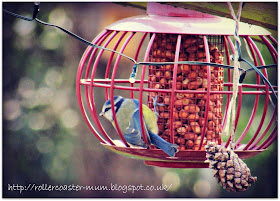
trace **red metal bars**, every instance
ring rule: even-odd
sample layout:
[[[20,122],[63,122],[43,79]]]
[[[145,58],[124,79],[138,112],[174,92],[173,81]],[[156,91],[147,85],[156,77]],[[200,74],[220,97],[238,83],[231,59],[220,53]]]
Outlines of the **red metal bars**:
[[[201,150],[202,145],[203,145],[205,133],[207,124],[208,124],[208,115],[210,99],[211,81],[211,75],[210,66],[207,66],[207,87],[206,94],[207,96],[205,105],[204,120],[204,124],[202,130],[201,137],[201,141],[199,146],[199,150]],[[210,62],[210,56],[209,47],[208,43],[207,38],[206,36],[203,36],[204,47],[206,55],[206,62]]]
[[[93,126],[86,113],[84,105],[82,100],[81,89],[80,81],[82,76],[85,65],[88,57],[93,49],[93,47],[88,47],[81,59],[78,69],[76,79],[76,90],[78,101],[78,103],[81,109],[82,114],[87,124],[92,132],[97,138],[100,142],[105,143],[104,139],[100,136],[98,132]],[[95,43],[100,40],[103,36],[107,34],[107,31],[102,31],[93,41],[93,43]]]
[[[124,137],[121,131],[117,120],[116,115],[114,104],[114,81],[119,64],[120,60],[122,56],[120,55],[118,55],[114,65],[111,80],[110,94],[111,104],[112,112],[115,125],[116,130],[124,144],[127,146],[129,146]],[[131,33],[124,43],[120,51],[118,52],[123,53],[124,50],[128,43],[134,35],[136,33]]]
[[[142,71],[140,83],[139,92],[140,92],[139,97],[139,108],[140,122],[142,134],[143,139],[145,142],[145,143],[149,144],[148,141],[147,137],[145,133],[143,118],[143,87],[145,75],[146,69],[146,65],[144,65],[142,69]],[[145,55],[144,61],[148,61],[149,57],[149,53],[151,48],[156,35],[155,33],[154,33],[151,38],[148,45]]]
[[[89,99],[89,102],[91,106],[91,108],[90,112],[94,120],[98,120],[98,114],[96,110],[94,96],[94,89],[93,85],[94,79],[99,62],[100,59],[104,50],[105,49],[101,49],[94,62],[94,64],[92,68],[91,78],[90,87],[90,93],[89,91],[90,96],[87,95],[87,99]],[[111,138],[108,136],[103,127],[100,123],[99,121],[95,121],[96,125],[103,135],[112,146],[114,144]],[[108,39],[106,38],[107,40],[103,46],[104,47],[106,48],[108,44],[109,44],[111,40],[116,34],[112,34]],[[89,62],[88,63],[88,68],[90,69],[94,57],[94,53],[91,57]],[[98,43],[100,44],[104,41],[102,40]],[[87,93],[88,91],[86,87],[86,89],[86,94],[89,94]]]
[[[171,99],[170,108],[171,108],[170,115],[171,122],[170,123],[170,142],[173,143],[174,143],[174,131],[173,126],[174,126],[172,122],[173,122],[174,118],[172,117],[174,116],[173,112],[175,96],[175,92],[177,80],[177,76],[178,64],[174,64],[173,82],[172,85]],[[177,40],[175,52],[175,60],[173,61],[177,62],[179,58],[180,47],[181,43],[181,35],[178,35]]]
[[[140,42],[139,43],[138,47],[136,51],[134,59],[137,61],[139,54],[141,48],[146,37],[148,33],[144,33],[144,34]],[[134,97],[134,91],[131,91],[130,96],[131,99],[135,98]],[[134,83],[130,83],[130,86],[133,87],[134,85]],[[142,80],[141,78],[141,83],[143,79],[144,82],[144,77]]]
[[[105,79],[108,79],[109,77],[109,75],[110,71],[113,58],[115,54],[116,53],[112,52],[108,60],[105,74]],[[113,49],[114,50],[116,50],[123,38],[125,36],[127,32],[123,32],[119,37]],[[107,88],[103,89],[105,90],[105,100],[108,100],[109,98],[108,90]],[[116,34],[119,32],[115,32]]]

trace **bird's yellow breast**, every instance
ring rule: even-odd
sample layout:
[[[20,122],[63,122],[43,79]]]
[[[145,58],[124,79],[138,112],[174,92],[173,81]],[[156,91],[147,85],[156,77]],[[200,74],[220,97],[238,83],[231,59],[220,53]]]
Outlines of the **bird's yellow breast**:
[[[143,110],[144,120],[148,130],[149,130],[155,134],[159,134],[158,133],[157,118],[154,112],[149,108],[145,105],[143,103]]]
[[[125,102],[123,107],[121,107],[116,115],[117,116],[118,124],[122,133],[125,133],[125,131],[129,125],[130,119],[132,118],[136,108],[135,103],[132,101],[134,100],[129,100]],[[147,129],[155,134],[158,134],[157,118],[153,111],[145,105],[143,103],[143,107],[144,122],[146,125]],[[115,126],[114,122],[112,122],[114,127],[116,127]]]

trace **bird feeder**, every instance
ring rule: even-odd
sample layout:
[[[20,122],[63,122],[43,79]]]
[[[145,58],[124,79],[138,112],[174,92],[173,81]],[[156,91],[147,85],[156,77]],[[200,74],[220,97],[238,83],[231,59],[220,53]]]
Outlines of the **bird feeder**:
[[[232,70],[208,65],[192,65],[175,63],[167,65],[146,65],[138,66],[138,75],[134,83],[129,82],[129,74],[134,64],[123,55],[129,54],[136,61],[159,62],[197,61],[231,65],[231,54],[235,54],[232,39],[235,29],[235,21],[198,12],[156,3],[148,3],[147,14],[124,19],[109,25],[91,42],[104,48],[110,48],[114,52],[89,46],[82,57],[79,66],[76,79],[78,100],[81,111],[86,122],[92,132],[104,147],[123,155],[144,160],[146,165],[176,168],[198,168],[209,167],[206,161],[204,145],[209,141],[229,147],[230,137],[223,141],[221,136],[227,114],[232,91]],[[152,145],[147,149],[131,146],[126,142],[118,127],[116,132],[108,133],[98,117],[102,105],[105,101],[122,92],[127,92],[126,98],[137,98],[140,102],[140,115],[142,115],[142,103],[147,105],[154,111],[153,98],[157,97],[157,101],[162,106],[157,106],[159,134],[164,140],[179,145],[179,152],[173,157],[169,157],[163,151]],[[275,122],[277,111],[276,107],[272,116],[268,115],[269,96],[272,92],[266,84],[261,84],[260,76],[256,73],[255,83],[241,84],[239,86],[235,127],[237,127],[242,110],[242,102],[249,96],[254,97],[254,106],[246,127],[243,132],[236,141],[235,153],[242,159],[250,158],[266,150],[276,138],[277,132],[277,126]],[[263,57],[254,40],[261,40],[266,46],[276,65],[277,63],[277,53],[274,47],[278,44],[268,31],[260,27],[240,22],[239,35],[248,45],[255,66],[266,65]],[[248,131],[256,117],[256,112],[259,106],[260,97],[264,97],[264,105],[262,113],[258,119],[258,126],[254,134],[244,143],[244,138],[248,138]],[[267,70],[262,68],[262,72],[267,78]],[[97,97],[104,97],[103,102],[97,101]],[[100,74],[99,68],[103,69],[103,75]],[[117,137],[121,143],[116,142]],[[122,53],[118,55],[115,51]],[[147,141],[146,136],[142,138]],[[141,124],[143,130],[143,120]]]

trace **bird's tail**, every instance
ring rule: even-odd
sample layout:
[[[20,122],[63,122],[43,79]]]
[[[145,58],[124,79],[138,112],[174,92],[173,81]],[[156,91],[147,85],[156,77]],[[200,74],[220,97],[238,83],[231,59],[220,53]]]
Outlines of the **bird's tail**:
[[[167,154],[170,156],[174,156],[177,151],[178,153],[178,145],[169,143],[159,136],[153,133],[149,132],[151,140],[151,143],[155,145],[162,150]]]

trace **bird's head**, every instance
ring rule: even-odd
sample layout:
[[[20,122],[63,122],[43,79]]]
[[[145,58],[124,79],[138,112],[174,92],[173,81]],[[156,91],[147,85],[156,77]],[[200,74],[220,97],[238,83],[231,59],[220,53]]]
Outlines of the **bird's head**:
[[[112,110],[111,99],[110,99],[106,101],[103,106],[101,113],[100,112],[99,116],[103,116],[109,120],[109,121],[113,121],[113,115]],[[118,111],[122,104],[124,100],[125,99],[121,96],[114,96],[114,108],[116,112],[116,115]]]

